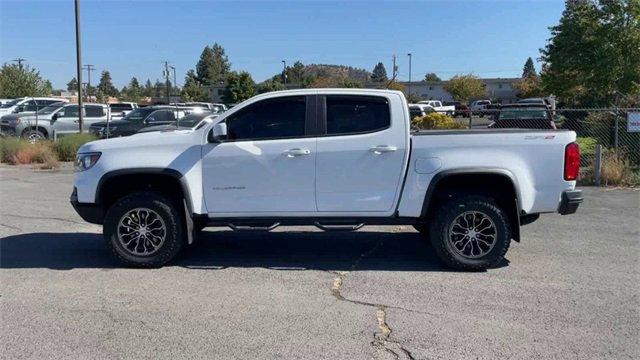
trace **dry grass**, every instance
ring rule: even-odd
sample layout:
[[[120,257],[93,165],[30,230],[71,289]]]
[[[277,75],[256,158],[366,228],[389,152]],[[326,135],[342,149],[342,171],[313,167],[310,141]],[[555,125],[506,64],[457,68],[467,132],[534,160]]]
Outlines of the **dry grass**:
[[[612,151],[608,151],[603,154],[601,174],[602,184],[610,186],[632,185],[634,182],[634,176],[631,165],[628,159],[618,152]]]
[[[48,141],[43,141],[33,144],[31,144],[23,140],[17,139],[2,139],[2,143],[0,145],[2,162],[5,162],[13,165],[26,164],[38,164],[38,167],[51,169],[58,166],[58,159],[52,143]]]

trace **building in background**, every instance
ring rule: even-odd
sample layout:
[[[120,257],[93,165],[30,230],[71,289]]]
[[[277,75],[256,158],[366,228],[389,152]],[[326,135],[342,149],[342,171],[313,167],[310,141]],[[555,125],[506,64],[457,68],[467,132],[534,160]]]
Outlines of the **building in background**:
[[[488,78],[486,79],[480,79],[486,84],[486,98],[504,104],[514,103],[518,100],[517,91],[512,85],[522,79],[518,78]],[[420,97],[425,100],[453,101],[452,96],[444,88],[446,81],[416,81],[412,82],[400,82],[405,88],[405,90],[411,89],[411,93]],[[208,87],[210,101],[216,103],[223,103],[222,97],[224,93],[225,85],[216,85]],[[380,88],[381,83],[365,83],[364,88]],[[288,84],[285,86],[289,89],[298,88],[297,84]]]

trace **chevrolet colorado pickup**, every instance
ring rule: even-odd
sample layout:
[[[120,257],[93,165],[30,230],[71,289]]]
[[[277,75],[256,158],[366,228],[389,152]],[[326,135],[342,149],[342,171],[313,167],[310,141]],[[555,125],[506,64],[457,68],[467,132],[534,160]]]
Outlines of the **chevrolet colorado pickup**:
[[[307,89],[266,93],[247,100],[214,119],[205,119],[192,129],[138,134],[129,137],[94,141],[84,145],[78,150],[71,203],[82,218],[91,223],[102,224],[107,247],[127,266],[156,267],[168,262],[206,226],[227,226],[234,230],[267,231],[282,225],[314,225],[326,231],[355,231],[365,225],[412,225],[429,240],[438,256],[450,267],[467,270],[487,269],[501,262],[512,240],[520,241],[520,225],[532,222],[542,213],[573,214],[582,200],[581,192],[574,189],[581,159],[573,131],[500,129],[424,131],[411,132],[409,111],[404,95],[398,91],[349,89]]]

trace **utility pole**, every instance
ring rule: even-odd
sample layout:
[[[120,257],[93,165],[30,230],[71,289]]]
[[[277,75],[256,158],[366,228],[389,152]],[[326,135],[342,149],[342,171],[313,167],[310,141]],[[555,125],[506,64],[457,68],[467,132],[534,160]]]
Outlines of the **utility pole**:
[[[90,103],[91,99],[91,80],[91,71],[94,71],[96,66],[89,64],[83,66],[83,69],[87,70],[88,77],[87,80],[87,94],[88,100]]]
[[[22,63],[26,61],[26,59],[22,58],[12,59],[13,62],[17,62],[20,69],[22,69]]]
[[[78,95],[79,125],[79,132],[82,133],[83,125],[83,114],[82,83],[82,75],[81,46],[80,23],[80,19],[79,17],[80,13],[79,0],[75,0],[75,26],[76,48],[76,66],[78,86]]]
[[[411,96],[411,78],[412,72],[412,53],[408,53],[409,61],[409,78],[408,91],[408,95]]]
[[[284,60],[282,60],[283,66],[283,82],[286,87],[287,82],[286,67],[286,61]]]
[[[392,80],[396,81],[395,80],[397,75],[397,71],[398,69],[396,65],[396,58],[397,58],[395,54],[393,56],[393,62],[392,75]]]
[[[169,86],[170,82],[169,77],[170,77],[169,66],[169,62],[167,61],[163,61],[165,69],[164,71],[166,90],[167,104],[171,103],[170,102],[170,90]]]

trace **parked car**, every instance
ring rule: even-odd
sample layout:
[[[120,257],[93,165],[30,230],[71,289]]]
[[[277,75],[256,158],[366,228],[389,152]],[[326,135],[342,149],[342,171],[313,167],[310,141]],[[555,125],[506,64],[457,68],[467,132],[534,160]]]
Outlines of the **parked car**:
[[[423,104],[431,106],[436,112],[444,114],[451,116],[453,116],[455,112],[455,106],[449,105],[451,106],[447,106],[443,105],[441,101],[435,100],[427,100],[425,101],[419,101],[418,104]]]
[[[512,241],[520,241],[520,225],[534,222],[541,213],[573,214],[583,199],[581,191],[575,190],[580,158],[575,132],[568,130],[503,130],[499,129],[411,132],[408,106],[402,91],[355,89],[301,89],[265,93],[245,101],[212,121],[186,131],[152,132],[129,137],[95,141],[83,145],[78,151],[71,203],[83,220],[102,225],[106,245],[118,260],[129,266],[158,267],[173,259],[205,226],[224,226],[236,230],[269,231],[281,225],[314,225],[325,231],[355,231],[365,225],[411,225],[427,236],[437,255],[450,267],[467,270],[486,269],[501,263]]]
[[[77,104],[67,104],[59,111],[53,115],[50,122],[50,126],[57,134],[62,136],[79,132],[79,109]],[[88,132],[92,125],[96,123],[108,120],[110,110],[107,104],[86,103],[82,105],[84,107],[82,128],[84,132]]]
[[[454,106],[455,110],[454,115],[452,116],[457,117],[471,117],[471,113],[469,109],[469,106],[458,101],[454,101],[452,102],[444,102],[445,107],[446,106]]]
[[[0,105],[2,105],[14,100],[15,99],[0,99]]]
[[[416,117],[421,117],[426,115],[435,111],[431,106],[423,104],[408,104],[409,108],[410,117],[412,120]]]
[[[521,99],[517,101],[518,104],[533,105],[543,105],[549,107],[550,103],[547,99],[543,98],[524,98],[526,99]]]
[[[56,102],[40,110],[36,113],[27,112],[4,115],[0,119],[0,132],[6,136],[20,136],[32,142],[52,136],[51,118],[62,109],[68,103],[62,102]]]
[[[4,115],[15,113],[34,113],[38,110],[42,109],[54,103],[61,102],[69,102],[65,99],[56,98],[40,97],[24,97],[22,98],[15,99],[4,104],[0,105],[0,117]]]
[[[150,107],[139,108],[127,114],[121,119],[108,122],[106,121],[96,122],[90,127],[89,132],[101,138],[110,137],[116,137],[133,135],[145,127],[162,125],[175,124],[176,120],[191,112],[203,111],[202,109],[190,108],[178,108],[170,106],[148,106]]]
[[[218,103],[196,102],[187,102],[183,103],[174,103],[170,105],[176,105],[180,107],[196,107],[204,109],[210,111],[214,113],[221,113],[227,110],[227,108],[225,104]]]
[[[200,113],[193,113],[176,120],[176,122],[171,124],[159,125],[144,127],[136,132],[138,133],[151,132],[156,131],[160,131],[183,130],[190,129],[196,126],[205,119],[213,119],[219,115],[209,111],[205,111]]]
[[[494,122],[488,126],[491,128],[510,128],[533,129],[555,129],[557,128],[550,109],[545,105],[512,104],[502,106]]]
[[[138,104],[133,102],[122,102],[118,103],[113,103],[109,104],[111,115],[111,120],[117,120],[122,119],[125,115],[134,110],[138,108]]]
[[[475,100],[469,106],[472,113],[472,114],[477,115],[484,115],[484,110],[486,110],[487,106],[492,104],[490,100]]]

